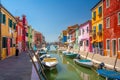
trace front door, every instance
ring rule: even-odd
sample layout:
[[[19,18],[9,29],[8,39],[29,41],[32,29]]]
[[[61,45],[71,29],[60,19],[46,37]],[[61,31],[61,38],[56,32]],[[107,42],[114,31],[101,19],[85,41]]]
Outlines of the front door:
[[[10,38],[7,38],[7,56],[11,55],[10,54]]]
[[[116,40],[112,40],[112,55],[115,56],[116,54]]]

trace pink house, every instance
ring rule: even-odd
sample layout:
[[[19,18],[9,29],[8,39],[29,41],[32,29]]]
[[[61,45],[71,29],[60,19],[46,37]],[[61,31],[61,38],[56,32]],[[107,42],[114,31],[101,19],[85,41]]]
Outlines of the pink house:
[[[90,32],[92,27],[91,26],[91,20],[88,20],[88,21],[84,23],[79,26],[79,35],[78,40],[80,51],[91,52],[92,52],[92,47],[91,40],[92,38],[90,36]]]

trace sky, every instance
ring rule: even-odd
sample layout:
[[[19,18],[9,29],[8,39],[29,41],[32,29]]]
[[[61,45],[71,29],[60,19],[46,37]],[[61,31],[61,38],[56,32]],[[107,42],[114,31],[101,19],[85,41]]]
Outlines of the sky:
[[[62,30],[66,30],[68,26],[71,26],[77,24],[81,24],[91,19],[91,8],[100,0],[1,0],[2,5],[14,16],[22,16],[23,14],[26,15],[28,22],[28,24],[32,26],[32,28],[40,32],[45,36],[45,40],[48,42],[51,42],[58,41],[58,37],[62,31]]]

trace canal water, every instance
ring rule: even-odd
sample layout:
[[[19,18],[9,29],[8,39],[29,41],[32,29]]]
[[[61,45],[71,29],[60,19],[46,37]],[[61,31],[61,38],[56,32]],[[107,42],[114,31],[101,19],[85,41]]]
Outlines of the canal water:
[[[105,80],[105,79],[97,75],[94,69],[90,69],[82,67],[79,65],[75,63],[74,63],[73,59],[71,59],[65,56],[61,53],[59,52],[51,51],[47,54],[49,54],[53,57],[56,57],[59,63],[57,65],[55,69],[51,70],[47,70],[45,71],[46,75],[48,78],[48,80]]]

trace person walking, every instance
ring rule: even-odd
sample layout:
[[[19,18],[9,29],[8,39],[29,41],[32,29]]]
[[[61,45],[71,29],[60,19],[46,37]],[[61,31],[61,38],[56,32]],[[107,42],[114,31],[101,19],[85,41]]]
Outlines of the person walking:
[[[16,51],[15,56],[18,56],[19,54],[19,50],[17,45],[16,47]]]

